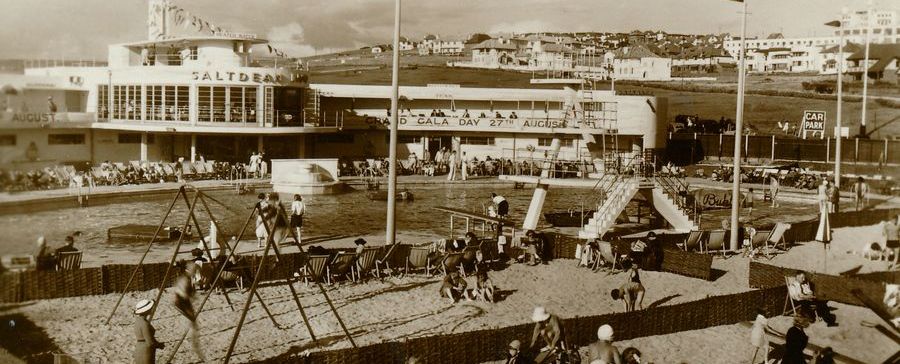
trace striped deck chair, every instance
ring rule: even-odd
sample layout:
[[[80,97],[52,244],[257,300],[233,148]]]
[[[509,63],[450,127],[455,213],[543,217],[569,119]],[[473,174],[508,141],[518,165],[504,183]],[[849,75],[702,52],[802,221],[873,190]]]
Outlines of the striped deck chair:
[[[329,255],[309,255],[308,258],[307,265],[301,269],[304,281],[308,285],[310,281],[317,282],[322,278],[327,264],[330,257]]]
[[[406,265],[405,261],[408,254],[410,246],[405,244],[396,243],[390,246],[382,257],[375,260],[375,275],[380,279],[382,270],[386,269],[392,274],[394,270],[391,266],[398,268]]]
[[[106,173],[99,167],[91,167],[90,172],[96,184],[105,184],[106,182]]]
[[[723,257],[727,257],[725,254],[727,250],[725,247],[726,230],[710,230],[707,235],[706,245],[704,251],[706,253],[722,253]]]
[[[62,252],[58,254],[57,270],[73,270],[80,269],[83,251],[77,251],[75,252]]]
[[[183,162],[182,165],[182,177],[185,178],[193,177],[196,173],[191,162]]]
[[[141,162],[139,161],[130,161],[130,166],[136,169],[141,169]]]
[[[684,242],[677,245],[686,251],[697,251],[701,250],[701,246],[703,234],[703,231],[690,231]]]
[[[424,246],[426,247],[410,247],[406,262],[405,272],[408,274],[410,270],[424,270],[425,274],[431,276],[431,264],[429,256],[431,251],[430,247]]]
[[[208,172],[205,167],[205,164],[201,162],[197,161],[198,162],[193,162],[192,165],[197,175],[201,178],[205,177],[209,173]]]
[[[207,161],[203,164],[207,172],[211,178],[214,178],[219,177],[215,175],[216,172],[215,167],[215,163],[212,161]]]
[[[127,168],[124,163],[120,162],[115,162],[114,165],[120,172],[124,172],[128,169]]]
[[[784,238],[784,234],[791,228],[791,224],[780,222],[778,222],[773,228],[770,235],[767,238],[767,243],[771,243],[774,248],[778,249],[780,244],[782,249],[786,251],[788,250],[787,242]]]
[[[337,277],[350,275],[350,281],[355,280],[353,267],[355,264],[356,256],[355,252],[338,252],[327,266],[326,280],[329,284],[333,283],[332,278]]]
[[[379,276],[378,269],[372,269],[376,267],[376,257],[381,248],[375,247],[366,247],[360,254],[354,267],[356,280],[358,282],[365,276],[371,274]]]

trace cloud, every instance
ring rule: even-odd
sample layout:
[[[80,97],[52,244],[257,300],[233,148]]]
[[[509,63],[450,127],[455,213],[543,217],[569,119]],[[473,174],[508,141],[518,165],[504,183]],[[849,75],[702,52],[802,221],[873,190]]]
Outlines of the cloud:
[[[267,37],[272,47],[280,49],[289,56],[296,57],[300,57],[312,55],[316,53],[316,48],[311,45],[306,44],[304,28],[297,22],[293,22],[283,26],[272,27],[267,33]]]
[[[550,23],[540,20],[527,20],[523,21],[508,23],[501,23],[493,25],[488,29],[488,33],[514,33],[537,32],[546,32],[554,30]]]

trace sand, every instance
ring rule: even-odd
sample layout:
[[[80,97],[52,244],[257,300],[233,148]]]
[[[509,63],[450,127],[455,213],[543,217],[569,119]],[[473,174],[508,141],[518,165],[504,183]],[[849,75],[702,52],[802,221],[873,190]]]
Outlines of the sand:
[[[624,274],[608,274],[575,267],[573,260],[557,260],[536,268],[517,264],[490,274],[504,297],[499,303],[464,302],[452,305],[437,295],[439,278],[413,276],[370,281],[364,284],[340,284],[328,288],[328,293],[359,345],[429,335],[444,334],[527,323],[533,306],[542,305],[564,318],[623,311],[621,303],[612,301],[607,293],[624,281]],[[114,295],[66,298],[0,307],[0,316],[19,314],[44,330],[49,341],[68,353],[86,352],[111,362],[128,362],[133,348],[132,317],[128,310],[138,299],[154,296],[154,291],[129,293],[110,326],[101,324],[118,297]],[[286,352],[310,348],[311,340],[285,284],[272,283],[261,286],[260,291],[283,329],[275,329],[258,304],[252,307],[242,331],[232,363],[271,357]],[[731,363],[748,360],[750,350],[745,341],[749,330],[741,326],[732,325],[655,337],[641,338],[621,343],[619,347],[636,346],[656,363],[690,362]],[[737,256],[727,259],[715,258],[713,267],[725,273],[711,282],[660,272],[643,272],[642,277],[647,290],[644,306],[667,305],[691,301],[710,296],[747,291],[749,257]],[[869,362],[886,356],[883,351],[870,351],[869,346],[880,345],[880,335],[872,329],[860,326],[858,321],[878,321],[864,309],[831,303],[842,326],[831,328],[813,326],[810,330],[813,343],[834,346],[841,353]],[[246,295],[232,292],[230,296],[236,304],[232,312],[221,295],[213,295],[200,317],[202,338],[208,360],[221,360],[230,340]],[[313,329],[326,349],[350,346],[317,289],[297,284],[301,301],[310,316]],[[829,271],[864,263],[864,271],[880,269],[879,262],[872,262],[841,252],[859,242],[877,239],[880,229],[873,227],[836,229],[833,254],[829,256]],[[171,306],[171,292],[166,292],[154,323],[158,339],[170,345],[182,332],[185,322]],[[807,243],[773,259],[775,264],[813,270],[823,257],[820,245]],[[197,362],[188,345],[184,345],[177,357],[179,362]],[[351,246],[349,240],[333,244]]]

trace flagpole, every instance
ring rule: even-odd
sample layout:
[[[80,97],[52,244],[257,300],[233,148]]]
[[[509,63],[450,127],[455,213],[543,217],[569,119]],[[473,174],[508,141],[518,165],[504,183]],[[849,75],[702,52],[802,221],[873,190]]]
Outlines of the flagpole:
[[[743,113],[744,94],[746,47],[747,0],[742,1],[743,10],[742,13],[741,34],[740,61],[739,67],[735,130],[733,169],[731,224],[730,239],[730,250],[735,251],[739,249],[738,233],[739,229],[740,190],[741,168],[740,170],[741,156],[741,152]]]
[[[398,113],[399,91],[399,48],[401,5],[401,0],[395,0],[395,12],[393,46],[391,111],[389,153],[389,171],[387,205],[386,244],[394,244],[396,237],[396,228],[395,224],[396,220],[396,190],[397,168],[397,147],[399,116]]]

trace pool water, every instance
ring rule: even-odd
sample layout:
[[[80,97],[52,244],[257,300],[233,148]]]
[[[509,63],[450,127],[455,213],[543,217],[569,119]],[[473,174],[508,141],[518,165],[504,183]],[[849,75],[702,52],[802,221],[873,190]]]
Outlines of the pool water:
[[[0,254],[27,254],[32,252],[36,237],[44,235],[52,248],[62,245],[65,237],[76,231],[82,232],[82,236],[76,239],[76,247],[87,251],[84,261],[92,261],[87,255],[133,255],[135,262],[146,247],[146,241],[129,243],[107,241],[107,229],[126,224],[159,225],[173,196],[138,197],[126,202],[82,208],[0,216],[0,231],[3,237],[0,247]],[[445,206],[481,212],[490,204],[490,193],[495,192],[506,197],[510,203],[510,216],[519,223],[525,217],[533,192],[530,188],[516,190],[510,186],[462,185],[443,185],[439,186],[417,186],[409,189],[416,199],[410,202],[397,201],[397,231],[446,236],[449,232],[449,218],[447,213],[435,210],[434,206]],[[307,210],[304,220],[304,236],[331,235],[368,235],[383,232],[385,228],[386,202],[369,200],[365,191],[355,191],[345,194],[325,196],[305,196]],[[236,234],[246,219],[256,201],[255,195],[238,195],[231,191],[209,192],[211,197],[225,204],[228,208],[209,200],[208,204],[225,232],[230,235]],[[579,209],[583,202],[586,210],[596,201],[589,189],[567,188],[551,188],[544,205],[544,212],[565,210],[571,208]],[[767,206],[759,206],[754,212],[754,222],[761,224],[813,217],[816,209],[813,205],[794,203],[783,203],[777,211]],[[706,229],[720,227],[722,219],[728,218],[729,209],[705,212],[701,226]],[[166,222],[167,226],[182,226],[187,218],[187,203],[180,199]],[[210,220],[198,202],[197,216],[203,230],[207,231]],[[283,193],[280,197],[288,209],[291,196]],[[175,243],[159,244],[158,249],[164,250]],[[244,236],[253,236],[252,225]],[[458,223],[457,229],[462,228],[462,223]]]

